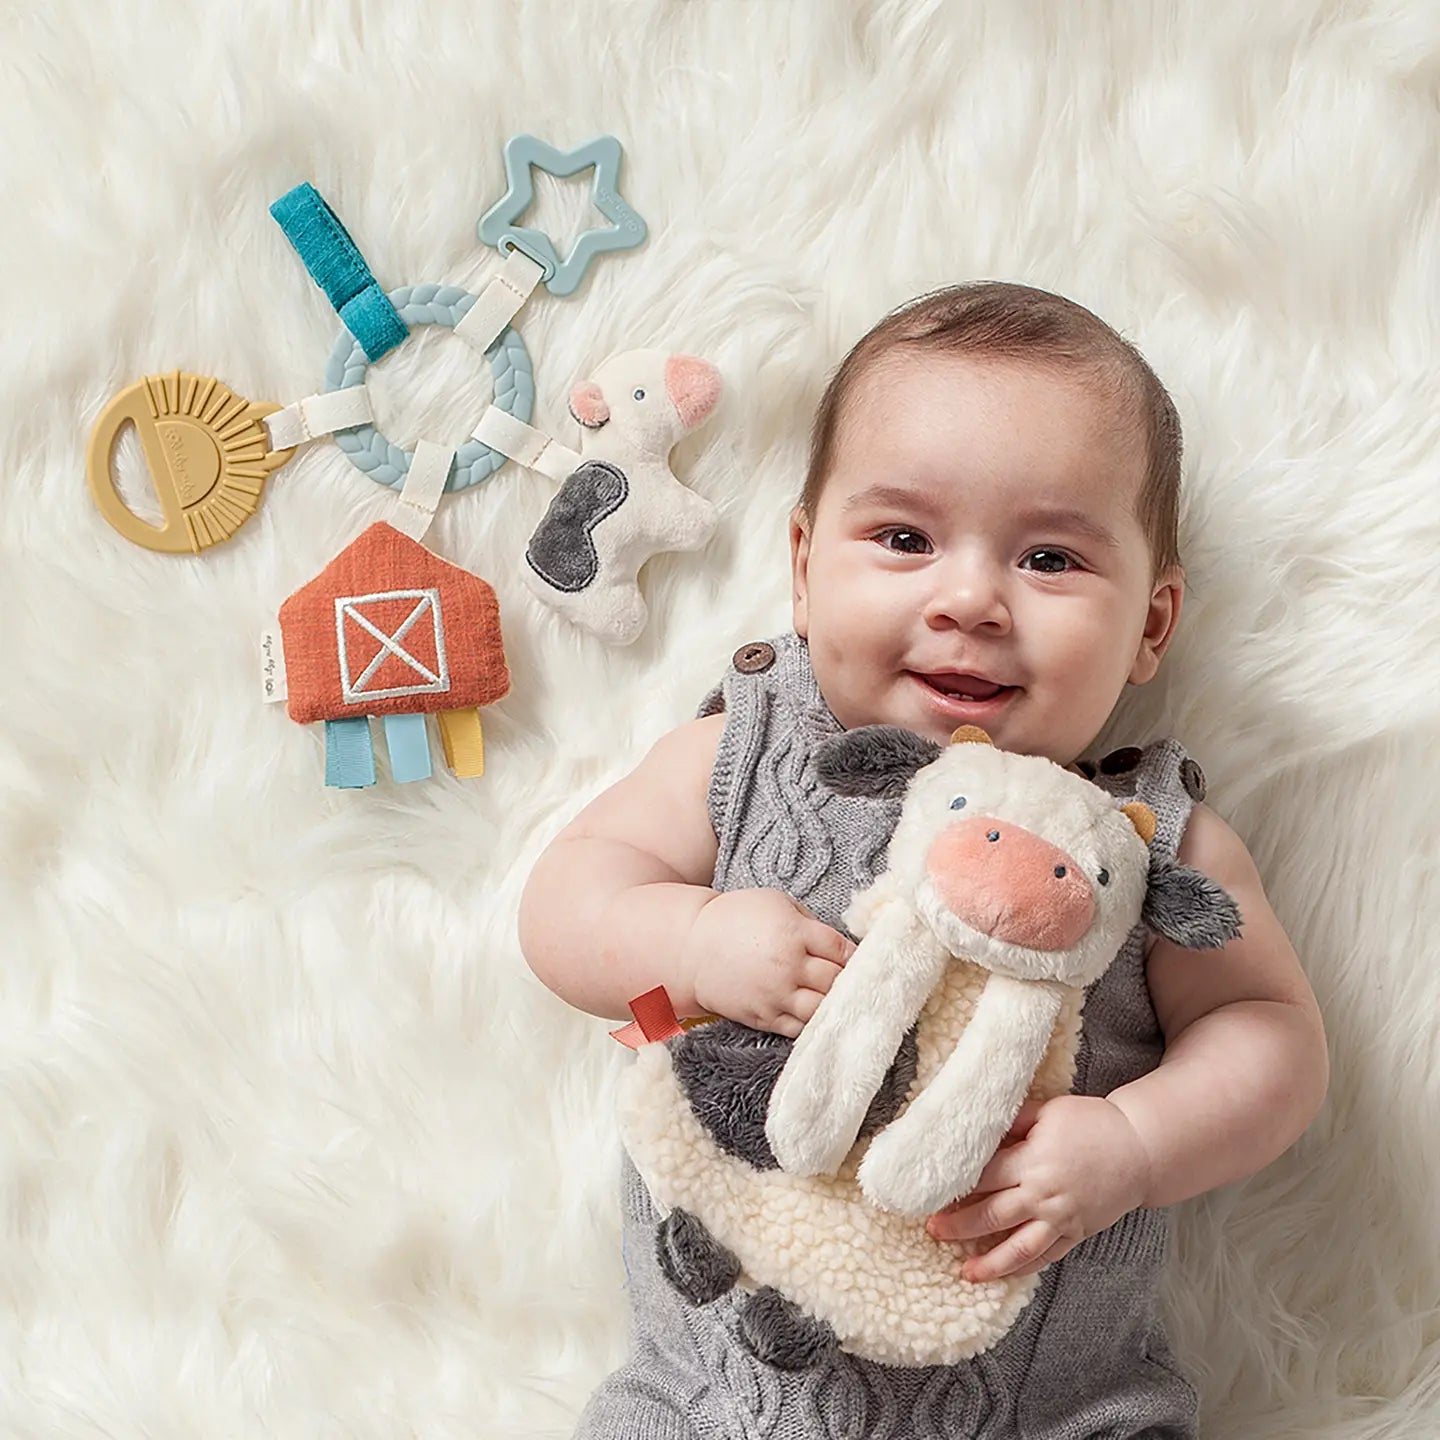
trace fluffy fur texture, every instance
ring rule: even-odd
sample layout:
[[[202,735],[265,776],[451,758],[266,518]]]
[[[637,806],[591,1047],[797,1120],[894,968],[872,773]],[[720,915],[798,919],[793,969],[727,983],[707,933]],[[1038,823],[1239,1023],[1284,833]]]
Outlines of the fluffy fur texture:
[[[1439,1106],[1434,759],[1440,744],[1440,412],[1433,393],[1440,319],[1440,17],[1420,0],[1166,6],[940,3],[647,4],[404,5],[57,0],[0,16],[0,289],[8,322],[0,344],[0,567],[7,685],[0,715],[0,909],[5,1127],[0,1140],[0,1431],[14,1435],[184,1433],[559,1440],[627,1342],[616,1188],[615,1082],[633,1060],[602,1020],[567,1009],[524,966],[514,914],[528,864],[564,821],[697,704],[738,644],[788,623],[784,517],[801,484],[808,420],[829,369],[885,308],[954,279],[1004,275],[1075,295],[1140,343],[1175,395],[1188,435],[1181,542],[1190,580],[1178,637],[1154,683],[1128,692],[1091,753],[1173,730],[1205,761],[1211,805],[1245,837],[1326,1011],[1334,1066],[1329,1104],[1303,1141],[1254,1178],[1178,1206],[1169,1312],[1174,1344],[1195,1366],[1216,1440],[1433,1440],[1440,1397]],[[704,555],[658,555],[641,576],[653,619],[632,648],[605,648],[529,598],[519,568],[553,486],[513,468],[442,505],[426,544],[497,586],[514,686],[486,715],[487,776],[341,794],[318,785],[322,739],[256,703],[255,635],[281,601],[395,503],[329,446],[308,447],[270,481],[258,518],[201,560],[152,555],[121,540],[94,511],[82,477],[84,437],[107,397],[149,370],[211,370],[254,399],[291,400],[317,390],[337,323],[265,209],[304,177],[331,199],[383,283],[478,282],[498,265],[473,228],[504,188],[503,141],[523,129],[565,146],[611,131],[627,146],[620,187],[651,227],[644,248],[600,260],[574,297],[534,296],[520,320],[537,372],[536,426],[564,435],[569,383],[624,346],[648,344],[706,355],[731,383],[714,417],[674,452],[675,471],[723,517]],[[462,342],[431,327],[373,367],[382,428],[397,443],[462,441],[490,400],[489,371]],[[538,179],[534,215],[558,239],[590,227],[589,177]]]
[[[934,760],[941,752],[942,746],[909,730],[893,726],[864,727],[867,732],[858,743],[831,744],[816,754],[816,773],[825,785],[842,793],[880,798],[895,798],[903,795],[915,771]]]

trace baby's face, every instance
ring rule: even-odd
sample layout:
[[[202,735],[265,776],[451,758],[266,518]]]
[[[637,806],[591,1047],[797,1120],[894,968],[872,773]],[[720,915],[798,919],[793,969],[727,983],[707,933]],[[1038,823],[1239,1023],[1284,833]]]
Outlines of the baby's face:
[[[808,528],[798,510],[791,523],[795,630],[807,638],[817,683],[832,712],[848,728],[877,722],[901,725],[942,742],[963,722],[981,725],[999,747],[1070,764],[1098,734],[1126,683],[1144,683],[1153,675],[1179,614],[1179,575],[1151,578],[1148,546],[1133,509],[1144,471],[1142,441],[1105,401],[1078,378],[1014,361],[930,354],[891,354],[865,374],[840,420],[836,458]],[[966,674],[1006,686],[994,699],[964,700]]]

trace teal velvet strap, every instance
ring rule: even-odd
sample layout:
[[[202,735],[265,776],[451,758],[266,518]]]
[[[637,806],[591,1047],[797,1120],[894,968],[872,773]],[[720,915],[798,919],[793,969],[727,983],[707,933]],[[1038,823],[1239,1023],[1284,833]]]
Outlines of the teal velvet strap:
[[[407,337],[408,329],[374,277],[359,250],[326,201],[307,181],[292,189],[270,206],[270,211],[313,278],[372,362],[400,344]]]

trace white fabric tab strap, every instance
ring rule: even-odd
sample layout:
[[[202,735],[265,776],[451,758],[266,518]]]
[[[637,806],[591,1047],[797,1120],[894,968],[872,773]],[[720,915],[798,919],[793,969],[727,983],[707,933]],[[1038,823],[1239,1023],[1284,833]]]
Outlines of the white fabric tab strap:
[[[273,451],[287,449],[309,440],[326,436],[337,430],[372,422],[373,417],[369,387],[363,384],[307,397],[265,417],[263,421]]]
[[[454,449],[422,439],[417,442],[395,514],[388,522],[417,542],[423,537],[432,522],[455,455]]]
[[[499,273],[492,277],[478,296],[475,303],[454,327],[454,333],[482,353],[491,346],[530,296],[544,273],[542,267],[517,250],[512,250]]]
[[[563,481],[581,465],[581,456],[540,431],[519,420],[492,404],[483,415],[472,437],[506,456],[557,481]]]

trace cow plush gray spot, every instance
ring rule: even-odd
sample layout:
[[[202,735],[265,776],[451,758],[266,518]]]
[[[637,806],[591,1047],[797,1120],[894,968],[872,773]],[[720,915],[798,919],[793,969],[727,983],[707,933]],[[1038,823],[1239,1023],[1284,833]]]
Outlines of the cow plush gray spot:
[[[791,1038],[723,1018],[692,1027],[673,1039],[670,1046],[674,1071],[696,1118],[723,1151],[738,1157],[755,1170],[780,1169],[765,1134],[766,1115],[774,1085],[795,1044]],[[910,1028],[867,1111],[859,1133],[861,1137],[876,1133],[897,1116],[916,1074],[917,1054],[915,1027]]]

